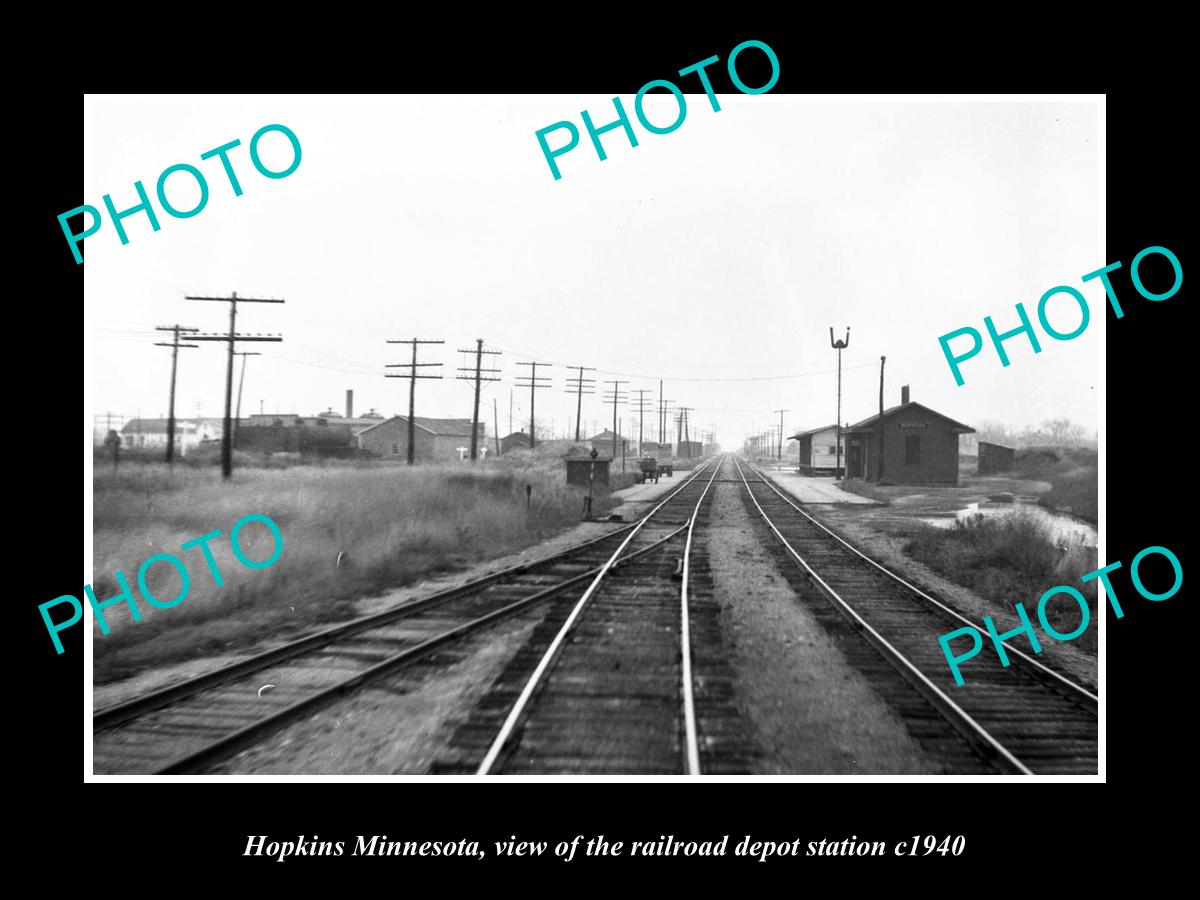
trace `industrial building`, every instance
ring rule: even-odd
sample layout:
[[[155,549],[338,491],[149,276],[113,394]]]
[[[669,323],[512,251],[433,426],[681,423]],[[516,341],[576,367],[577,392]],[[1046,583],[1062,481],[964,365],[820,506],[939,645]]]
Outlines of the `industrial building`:
[[[843,428],[845,477],[892,483],[957,485],[959,476],[959,435],[974,433],[974,429],[911,400],[908,385],[901,387],[901,404]],[[880,478],[880,441],[882,445],[883,474]]]
[[[837,449],[837,427],[835,423],[790,435],[790,440],[797,442],[799,449],[798,472],[803,475],[839,475]]]
[[[459,461],[461,457],[460,448],[469,448],[472,430],[472,419],[438,419],[413,416],[414,434],[414,458],[423,461]],[[369,455],[386,458],[406,458],[408,445],[408,417],[397,415],[373,424],[357,432],[355,436],[358,448]],[[481,447],[487,439],[485,423],[480,421],[477,437]]]

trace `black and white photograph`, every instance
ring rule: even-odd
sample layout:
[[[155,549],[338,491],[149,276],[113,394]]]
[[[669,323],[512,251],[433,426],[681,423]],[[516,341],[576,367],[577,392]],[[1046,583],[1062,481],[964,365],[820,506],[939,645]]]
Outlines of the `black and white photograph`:
[[[87,95],[83,207],[62,218],[64,256],[85,258],[85,401],[93,431],[85,464],[92,579],[85,590],[42,607],[48,644],[70,629],[85,629],[88,776],[576,777],[886,779],[1100,776],[1102,635],[1104,329],[1112,295],[1106,290],[1104,96],[796,96],[764,88],[774,55],[751,43],[708,93],[693,71],[634,95]],[[1147,293],[1170,292],[1175,256],[1159,247],[1135,263]],[[1143,561],[1146,583],[1171,569],[1161,554]]]

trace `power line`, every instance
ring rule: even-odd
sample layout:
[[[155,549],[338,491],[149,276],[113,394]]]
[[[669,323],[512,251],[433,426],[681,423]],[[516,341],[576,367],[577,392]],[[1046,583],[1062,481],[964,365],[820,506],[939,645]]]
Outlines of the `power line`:
[[[166,463],[173,466],[175,422],[175,403],[178,350],[182,348],[191,349],[199,348],[197,344],[180,344],[180,332],[197,333],[200,329],[177,324],[170,326],[156,326],[154,331],[166,331],[174,333],[172,343],[155,342],[155,346],[172,347],[172,360],[169,399],[169,412],[167,432]]]
[[[234,354],[242,357],[242,361],[241,376],[239,382],[237,404],[234,423],[234,442],[236,445],[236,439],[240,429],[240,410],[243,392],[244,380],[246,365],[246,357],[251,356],[261,356],[262,354],[258,352],[250,352],[240,351]]]
[[[653,399],[646,399],[646,395],[652,393],[649,389],[636,389],[636,393],[639,395],[636,408],[639,416],[638,449],[638,456],[642,457],[642,449],[644,425],[644,416],[648,404],[653,405]]]
[[[222,478],[227,479],[232,477],[232,428],[231,423],[233,358],[236,342],[282,342],[282,335],[238,334],[235,329],[238,302],[284,304],[284,299],[268,298],[250,298],[240,297],[233,291],[230,297],[186,296],[186,300],[206,302],[226,302],[230,304],[230,322],[228,335],[193,335],[191,340],[226,342],[228,347],[225,410],[222,439]]]
[[[482,359],[484,354],[495,355],[500,355],[500,351],[483,349],[483,339],[477,339],[477,346],[475,350],[476,359],[473,375],[459,375],[455,377],[459,380],[474,380],[475,384],[474,395],[474,407],[470,451],[470,459],[474,462],[477,458],[480,393],[483,381],[499,381],[499,372],[498,368],[482,369]],[[459,367],[458,371],[471,372],[471,367]],[[460,353],[469,353],[473,351],[460,349]]]
[[[779,375],[721,378],[672,376],[672,381],[692,383],[736,383],[787,380],[835,374],[838,369],[834,369]],[[594,370],[601,374],[622,376],[628,378],[643,380],[656,380],[658,376],[599,368]],[[875,361],[843,366],[844,371],[875,367]],[[517,357],[527,357],[527,354],[506,346],[505,352]],[[562,364],[557,359],[553,363]]]
[[[410,372],[398,374],[385,373],[385,377],[396,378],[409,378],[410,384],[407,447],[406,457],[408,465],[413,465],[415,460],[415,382],[419,379],[442,379],[442,375],[420,375],[418,368],[442,366],[442,363],[417,363],[417,345],[428,344],[444,344],[445,340],[423,340],[414,338],[402,340],[386,340],[390,344],[410,344],[412,348],[412,362],[408,363],[387,364],[385,368],[408,368]]]
[[[575,442],[580,442],[580,426],[582,398],[583,394],[594,395],[593,387],[596,379],[584,378],[583,371],[596,371],[592,368],[581,366],[573,366],[572,370],[578,370],[579,375],[567,378],[567,393],[575,392],[577,396],[577,405],[575,427]]]
[[[619,404],[627,399],[627,395],[621,390],[620,386],[629,382],[622,380],[606,380],[605,384],[612,385],[610,396],[605,396],[604,404],[611,404],[613,408],[612,453],[612,458],[615,464],[618,433],[617,411]]]
[[[529,387],[531,400],[530,417],[530,449],[536,447],[535,404],[536,389],[550,387],[550,376],[537,376],[537,366],[552,367],[552,363],[533,361],[515,363],[519,365],[530,366],[531,370],[529,376],[517,376],[517,387]]]

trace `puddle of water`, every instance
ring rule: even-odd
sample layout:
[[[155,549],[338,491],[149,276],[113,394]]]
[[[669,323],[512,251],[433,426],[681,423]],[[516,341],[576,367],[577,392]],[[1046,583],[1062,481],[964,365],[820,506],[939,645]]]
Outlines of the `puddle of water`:
[[[1097,529],[1089,523],[1069,516],[1049,511],[1033,502],[1019,502],[1012,504],[985,502],[976,502],[955,513],[943,516],[924,518],[920,521],[939,528],[950,528],[958,521],[964,521],[974,515],[981,515],[989,517],[1003,517],[1020,509],[1048,528],[1055,539],[1092,546],[1098,545]]]

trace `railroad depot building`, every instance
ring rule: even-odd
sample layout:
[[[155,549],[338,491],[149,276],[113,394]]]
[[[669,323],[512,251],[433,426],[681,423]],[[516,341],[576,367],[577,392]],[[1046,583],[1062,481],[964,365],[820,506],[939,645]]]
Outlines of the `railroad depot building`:
[[[959,435],[974,433],[974,429],[909,399],[909,386],[903,386],[899,405],[849,426],[843,430],[846,477],[879,481],[880,437],[883,439],[883,483],[912,484],[959,484]]]
[[[417,416],[413,418],[414,432],[414,458],[423,461],[460,461],[460,448],[470,447],[472,419],[436,419]],[[359,448],[370,455],[386,458],[406,457],[408,444],[408,416],[396,415],[358,431],[355,437]],[[484,444],[487,436],[485,424],[481,420],[477,436],[480,446]]]
[[[798,472],[803,475],[837,475],[837,424],[831,424],[790,435],[790,441],[797,442],[799,449]]]

